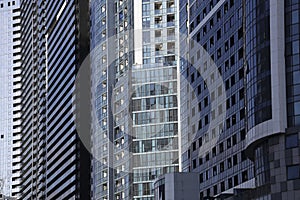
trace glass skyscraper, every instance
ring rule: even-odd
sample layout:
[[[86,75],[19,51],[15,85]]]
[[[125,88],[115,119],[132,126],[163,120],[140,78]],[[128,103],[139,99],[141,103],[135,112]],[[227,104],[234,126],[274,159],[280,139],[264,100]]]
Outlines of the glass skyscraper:
[[[15,173],[19,168],[19,166],[15,166],[13,163],[17,162],[17,158],[13,157],[13,151],[17,149],[19,145],[15,136],[19,131],[17,127],[20,125],[17,114],[16,115],[18,108],[14,107],[17,103],[15,97],[19,88],[19,84],[15,84],[17,72],[14,70],[20,66],[19,51],[21,50],[18,48],[19,40],[19,32],[20,28],[19,23],[19,1],[6,1],[0,1],[0,25],[1,23],[0,35],[1,39],[0,44],[0,80],[1,84],[0,93],[0,162],[0,194],[4,197],[11,197],[17,189],[13,185],[17,184],[18,181],[14,179]]]
[[[203,1],[193,0],[191,1],[181,1],[180,20],[180,31],[188,36],[188,42],[182,41],[181,47],[189,46],[188,49],[181,48],[182,61],[181,72],[183,76],[180,83],[188,81],[189,87],[181,86],[181,124],[183,151],[182,164],[184,172],[198,172],[200,185],[199,194],[200,199],[212,199],[216,198],[227,199],[299,199],[299,189],[298,185],[300,177],[299,170],[299,122],[298,118],[299,110],[298,102],[299,48],[299,2],[291,0],[286,1],[276,0],[265,1],[219,0]],[[220,76],[226,94],[224,99],[218,97],[223,94],[222,88],[214,88],[214,82]],[[225,119],[215,122],[217,117],[225,113]],[[207,52],[210,58],[206,61],[204,56]],[[184,146],[187,139],[192,138],[191,142]]]
[[[183,156],[183,172],[198,172],[200,185],[199,192],[200,199],[217,197],[223,198],[228,194],[233,192],[233,188],[248,189],[254,187],[253,163],[246,156],[245,147],[246,131],[245,127],[246,121],[244,75],[245,71],[244,62],[244,44],[243,15],[244,9],[242,0],[218,1],[196,1],[182,1],[182,17],[182,25],[180,30],[188,36],[188,42],[180,46],[187,46],[186,50],[181,48],[182,59],[184,64],[181,69],[182,77],[181,84],[181,109]]]
[[[179,170],[179,153],[177,69],[178,63],[178,47],[176,43],[178,35],[178,2],[173,0],[155,1],[151,0],[137,1],[99,1],[93,0],[91,4],[91,42],[92,100],[93,107],[92,148],[92,153],[94,157],[92,161],[92,199],[153,199],[153,180],[161,174]]]

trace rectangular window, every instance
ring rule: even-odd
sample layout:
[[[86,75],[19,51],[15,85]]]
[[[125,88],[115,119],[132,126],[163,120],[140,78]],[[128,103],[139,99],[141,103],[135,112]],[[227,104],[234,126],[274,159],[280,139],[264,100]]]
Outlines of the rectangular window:
[[[196,142],[193,142],[193,151],[197,150],[196,149]]]
[[[232,163],[231,158],[228,158],[227,161],[227,165],[228,169],[232,167]]]
[[[212,157],[216,156],[216,147],[213,147],[212,152]]]
[[[234,166],[237,165],[238,161],[237,160],[237,155],[234,155],[233,158],[233,164]]]
[[[218,189],[216,184],[213,188],[214,192],[214,195],[217,195]]]
[[[287,166],[287,179],[289,180],[296,179],[300,178],[300,169],[299,165],[295,165],[291,166]]]
[[[227,149],[231,147],[231,138],[228,138],[227,141]]]
[[[242,150],[241,155],[241,160],[244,161],[248,158],[247,157],[244,150],[243,152]]]
[[[232,142],[233,146],[236,145],[237,141],[237,139],[236,134],[232,136]]]
[[[204,182],[203,181],[203,174],[202,172],[199,176],[200,183]]]
[[[199,145],[199,149],[202,145],[202,138],[201,136],[198,140]]]
[[[219,146],[219,153],[221,153],[225,150],[224,149],[223,143],[220,143]]]
[[[217,167],[215,165],[213,168],[213,176],[216,176],[217,174]]]
[[[249,172],[245,171],[243,172],[242,173],[242,182],[244,182],[248,181],[248,173]]]
[[[206,157],[206,161],[209,161],[209,153],[207,153]]]
[[[232,178],[229,178],[228,181],[228,188],[232,188],[233,184],[232,183]]]
[[[193,169],[197,168],[196,167],[196,159],[194,159],[193,162]]]
[[[298,147],[298,133],[293,134],[287,135],[286,136],[285,140],[286,146],[286,148],[291,148]]]
[[[238,175],[235,175],[234,178],[234,186],[237,186],[238,184]]]
[[[221,182],[221,192],[225,191],[225,182],[223,182],[225,181]]]
[[[224,170],[224,162],[221,162],[220,165],[220,172],[223,172]]]
[[[242,129],[240,132],[241,141],[245,140],[246,136],[246,132],[245,129]]]
[[[199,166],[203,164],[203,159],[201,158],[199,158]]]

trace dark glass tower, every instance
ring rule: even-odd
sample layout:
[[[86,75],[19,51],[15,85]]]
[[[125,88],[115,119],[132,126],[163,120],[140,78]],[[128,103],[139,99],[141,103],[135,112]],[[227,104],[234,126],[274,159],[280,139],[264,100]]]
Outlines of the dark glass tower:
[[[200,199],[211,198],[223,198],[234,195],[236,187],[241,191],[247,191],[255,186],[253,163],[245,156],[246,134],[245,83],[245,70],[244,53],[245,39],[243,23],[245,7],[242,0],[210,1],[197,1],[182,1],[181,12],[181,32],[188,40],[181,40],[181,64],[181,109],[182,155],[182,166],[184,172],[198,172],[200,185],[199,192]],[[239,198],[243,199],[247,196],[246,192]]]
[[[193,140],[188,149],[183,148],[183,171],[199,172],[200,189],[200,199],[217,197],[227,199],[299,199],[299,116],[299,54],[299,2],[291,0],[285,1],[235,1],[231,0],[219,1],[210,1],[181,1],[181,14],[180,30],[189,37],[189,42],[181,40],[182,73],[184,77],[180,83],[188,81],[190,88],[181,85],[182,135],[182,141],[192,136]],[[214,72],[221,75],[226,93],[225,101],[218,101],[219,105],[212,106],[219,92],[215,92],[212,87],[216,76]],[[204,72],[210,69],[213,65],[204,61],[202,47],[214,62],[217,69],[208,75]],[[215,118],[222,110],[226,112],[226,117],[216,127],[213,122]],[[216,134],[219,140],[212,142]],[[195,49],[195,43],[202,46]],[[209,147],[201,148],[209,143]],[[184,47],[189,46],[189,51]],[[186,21],[189,26],[185,27]],[[188,99],[184,97],[191,95]]]
[[[256,183],[256,187],[253,193],[253,198],[259,198],[263,197],[271,199],[295,199],[299,198],[299,189],[298,185],[300,177],[299,170],[299,113],[299,90],[297,89],[299,85],[299,29],[299,11],[300,5],[298,1],[287,0],[289,1],[267,1],[263,2],[257,1],[251,3],[247,1],[246,6],[246,35],[247,47],[246,51],[248,56],[247,61],[249,64],[249,72],[247,76],[247,92],[248,126],[246,144],[248,156],[253,160],[254,164]]]

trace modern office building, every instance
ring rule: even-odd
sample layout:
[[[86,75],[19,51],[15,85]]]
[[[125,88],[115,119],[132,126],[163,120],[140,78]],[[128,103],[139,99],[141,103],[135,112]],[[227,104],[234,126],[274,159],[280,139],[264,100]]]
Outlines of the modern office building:
[[[93,102],[92,153],[94,157],[92,161],[92,199],[154,199],[153,180],[163,173],[179,171],[179,147],[177,83],[178,49],[176,42],[178,31],[178,1],[170,0],[156,1],[152,0],[136,1],[99,1],[93,0],[91,4],[91,46],[92,96]]]
[[[82,144],[77,131],[82,128],[83,124],[77,124],[81,117],[78,107],[85,105],[80,102],[82,84],[75,82],[81,63],[88,54],[89,46],[89,25],[88,21],[89,13],[89,2],[84,0],[74,1],[37,1],[21,1],[21,58],[22,62],[21,69],[21,133],[21,190],[19,195],[21,199],[88,199],[90,195],[90,160],[88,152]],[[85,134],[90,134],[87,129]],[[88,104],[85,110],[89,110]]]
[[[180,31],[188,36],[188,42],[181,40],[181,47],[189,46],[188,50],[182,47],[181,52],[182,61],[181,70],[182,75],[181,84],[181,126],[183,150],[182,165],[185,172],[198,172],[200,184],[200,199],[212,199],[216,198],[231,199],[299,199],[299,160],[299,108],[298,104],[299,62],[299,1],[282,1],[278,0],[262,1],[219,0],[203,1],[193,1],[181,1],[180,20]],[[214,83],[218,76],[222,78],[226,94],[224,98],[219,98],[222,93],[222,86],[218,89]],[[225,112],[224,120],[215,120]],[[192,142],[184,142],[191,138]],[[206,59],[206,52],[210,58]]]
[[[14,179],[14,177],[19,169],[14,163],[19,162],[17,158],[13,157],[17,152],[17,149],[19,145],[15,137],[19,130],[18,128],[20,124],[17,113],[18,108],[14,107],[17,102],[15,97],[19,96],[17,90],[21,87],[15,82],[17,74],[15,70],[20,67],[19,48],[19,32],[20,28],[19,23],[19,1],[12,1],[2,0],[0,3],[0,25],[1,23],[0,35],[1,39],[0,44],[0,80],[1,84],[0,95],[0,165],[0,192],[1,198],[7,198],[12,197],[17,188],[12,185],[18,185],[18,181]]]
[[[299,16],[300,1],[282,1],[278,0],[274,1],[273,0],[261,2],[246,2],[246,61],[248,62],[247,87],[247,134],[246,141],[247,153],[249,157],[254,163],[256,187],[253,197],[258,199],[263,197],[269,199],[298,199],[300,196],[300,191],[299,184],[300,180],[299,129],[299,116],[300,112],[299,107],[299,71],[300,67],[299,58],[300,48],[299,43],[300,35]]]
[[[217,197],[222,198],[234,193],[233,187],[242,190],[247,190],[255,187],[253,163],[247,158],[245,150],[246,142],[246,120],[244,75],[245,71],[244,56],[244,37],[243,18],[244,9],[242,0],[214,1],[182,1],[180,14],[181,16],[180,29],[182,33],[187,35],[188,41],[181,41],[181,47],[188,47],[181,49],[182,64],[181,69],[182,76],[181,81],[181,126],[183,151],[182,160],[183,172],[198,172],[200,184],[199,191],[200,199]]]

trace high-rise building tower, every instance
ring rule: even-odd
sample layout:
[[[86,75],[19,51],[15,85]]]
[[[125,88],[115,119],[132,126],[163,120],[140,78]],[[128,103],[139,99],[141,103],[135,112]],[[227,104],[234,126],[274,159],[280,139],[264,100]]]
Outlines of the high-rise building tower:
[[[299,62],[300,48],[299,44],[300,36],[300,17],[299,13],[300,5],[299,1],[287,0],[289,1],[272,0],[268,1],[263,1],[245,2],[246,22],[245,26],[246,34],[246,60],[248,65],[247,82],[247,131],[246,144],[248,156],[254,161],[254,172],[256,183],[255,193],[253,191],[253,198],[284,199],[299,199],[300,166],[299,143],[300,110],[299,87]]]
[[[163,173],[179,171],[179,151],[177,71],[178,67],[178,47],[176,43],[178,35],[178,1],[171,0],[153,1],[155,0],[133,1],[91,1],[91,41],[92,99],[93,110],[92,147],[92,153],[94,157],[92,164],[92,199],[153,199],[153,180]]]
[[[239,199],[299,199],[299,181],[300,177],[299,152],[299,92],[298,88],[299,82],[299,2],[291,0],[287,1],[274,0],[266,1],[219,0],[203,1],[195,0],[191,1],[181,1],[180,22],[180,30],[188,36],[189,41],[180,47],[189,46],[188,50],[181,48],[181,56],[188,62],[183,62],[181,83],[188,81],[190,85],[190,90],[182,83],[181,92],[181,110],[187,110],[181,113],[182,119],[182,135],[183,145],[186,138],[193,138],[192,144],[183,153],[183,171],[198,172],[200,184],[199,193],[200,199],[210,198]],[[226,94],[224,99],[218,97],[222,94],[222,88],[214,88],[214,81],[221,76]],[[216,118],[225,112],[224,120],[214,123]],[[203,58],[206,53],[210,56],[207,62]]]
[[[77,73],[84,58],[88,55],[89,45],[89,14],[88,10],[89,2],[85,0],[72,1],[21,1],[21,57],[22,61],[21,70],[21,83],[22,87],[21,94],[22,123],[21,130],[21,199],[88,199],[90,195],[90,159],[87,151],[82,144],[77,133],[77,128],[81,126],[75,121],[82,116],[77,112],[79,105],[81,92],[76,92],[81,86],[75,82]]]
[[[79,89],[80,83],[75,81],[81,64],[89,52],[89,1],[85,0],[74,0],[70,1],[54,1],[44,2],[45,6],[45,29],[46,47],[47,101],[46,105],[47,109],[46,140],[46,160],[47,164],[46,173],[46,199],[88,199],[90,196],[90,162],[89,153],[83,145],[78,134],[80,127],[84,124],[76,124],[81,116],[77,111],[81,107],[80,102],[81,94]],[[80,134],[89,134],[88,129],[86,132]],[[87,111],[90,106],[86,106]]]
[[[198,172],[200,184],[199,193],[200,199],[218,197],[222,198],[234,193],[234,188],[247,191],[255,186],[253,164],[247,157],[245,152],[246,134],[245,84],[244,39],[244,8],[242,0],[217,0],[206,1],[192,0],[182,2],[180,14],[180,31],[187,36],[189,42],[181,41],[181,56],[184,64],[181,69],[182,76],[181,81],[181,124],[183,151],[182,163],[184,172]]]
[[[17,73],[16,69],[20,67],[19,50],[19,33],[20,29],[19,22],[19,1],[14,1],[2,0],[0,3],[0,25],[1,23],[0,35],[1,39],[0,44],[0,80],[1,84],[0,95],[0,165],[0,195],[7,197],[11,197],[17,189],[18,181],[14,176],[18,176],[19,166],[15,164],[19,162],[15,155],[19,146],[18,140],[16,136],[19,132],[20,121],[17,113],[18,108],[14,106],[19,104],[16,99],[18,95],[18,91],[20,87],[16,79]]]

